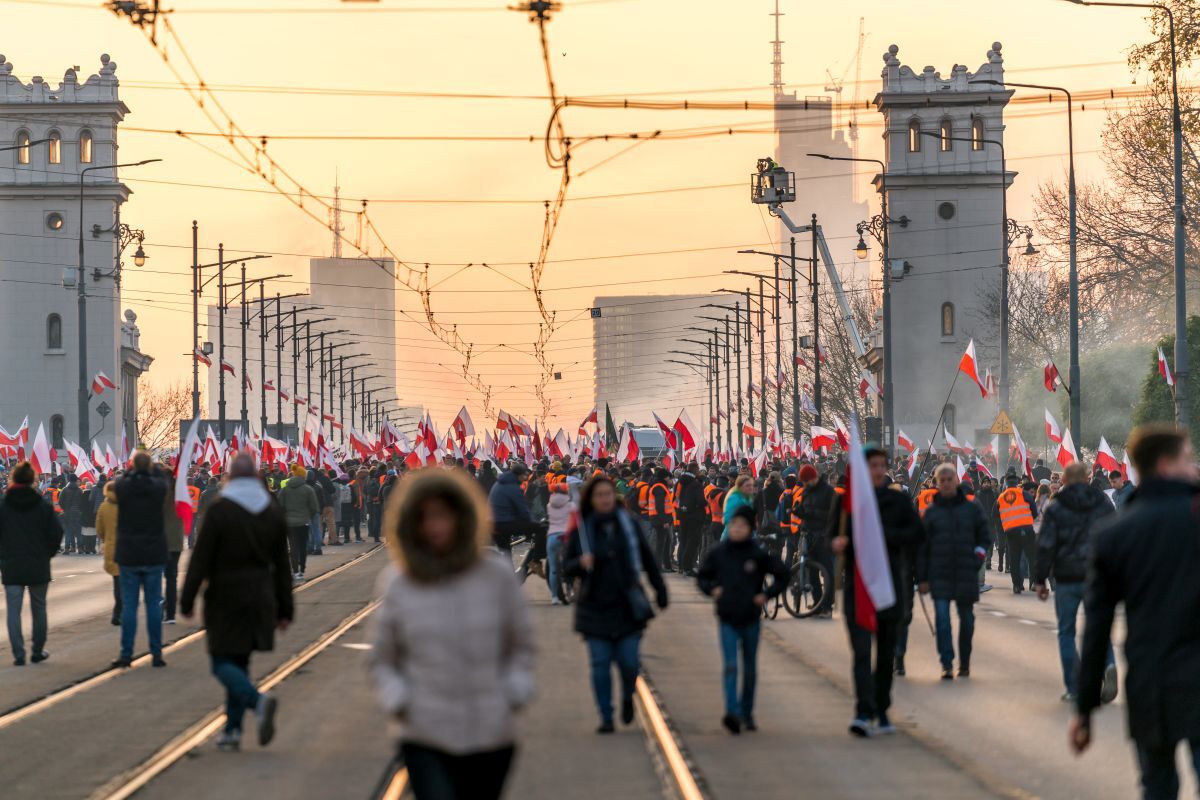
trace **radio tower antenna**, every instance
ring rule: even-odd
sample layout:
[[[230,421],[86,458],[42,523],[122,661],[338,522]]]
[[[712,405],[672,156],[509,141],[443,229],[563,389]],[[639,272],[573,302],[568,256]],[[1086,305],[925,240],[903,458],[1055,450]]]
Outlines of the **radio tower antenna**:
[[[780,38],[780,17],[784,14],[779,9],[779,0],[775,0],[774,11],[769,15],[774,17],[775,36],[772,42],[773,50],[773,78],[772,85],[774,96],[777,100],[783,95],[784,85],[782,77],[782,42]]]
[[[341,213],[339,177],[335,169],[335,182],[333,204],[329,213],[330,217],[329,226],[333,236],[332,258],[342,258],[342,234],[344,230],[342,223]]]

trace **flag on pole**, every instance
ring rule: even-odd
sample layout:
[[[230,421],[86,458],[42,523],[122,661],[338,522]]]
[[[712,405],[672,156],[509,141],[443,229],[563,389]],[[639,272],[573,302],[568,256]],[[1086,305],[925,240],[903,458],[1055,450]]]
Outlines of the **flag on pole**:
[[[961,481],[968,477],[968,470],[964,465],[960,456],[956,454],[955,458],[957,475],[960,481]]]
[[[1175,380],[1161,347],[1157,351],[1157,362],[1159,374],[1164,378],[1168,386],[1175,386]]]
[[[1056,458],[1057,462],[1065,468],[1074,462],[1078,461],[1078,455],[1075,448],[1069,428],[1065,428],[1063,431],[1059,449]]]
[[[673,426],[673,430],[677,432],[684,450],[689,450],[694,449],[702,437],[700,430],[690,418],[685,409],[681,409]]]
[[[746,436],[752,438],[760,438],[763,436],[762,432],[747,424],[743,424],[742,433]]]
[[[594,406],[593,408],[580,424],[579,427],[581,429],[585,428],[588,423],[594,423],[599,425],[598,418],[598,406]]]
[[[862,370],[858,389],[860,397],[865,400],[869,391],[877,396],[882,397],[882,392],[872,376],[866,370]]]
[[[185,533],[191,530],[193,513],[190,494],[188,488],[188,473],[199,443],[198,438],[199,417],[191,422],[181,450],[177,459],[174,492],[174,499],[177,516],[182,520]]]
[[[1057,444],[1061,444],[1063,438],[1060,426],[1047,407],[1045,410],[1045,430],[1047,438]]]
[[[638,459],[640,455],[640,450],[638,444],[634,438],[631,426],[626,422],[621,431],[616,455],[619,462],[623,463],[633,461]]]
[[[858,626],[873,632],[878,629],[876,613],[895,606],[896,598],[878,505],[859,437],[856,423],[852,420],[849,432],[848,465],[846,491],[843,497],[843,509],[850,517],[854,555],[854,578],[855,621]]]
[[[1056,392],[1057,385],[1061,382],[1058,369],[1052,361],[1046,361],[1044,365],[1044,385],[1047,391],[1052,392]]]
[[[1107,472],[1116,471],[1120,471],[1120,466],[1104,436],[1102,436],[1097,450],[1096,463]]]
[[[232,376],[236,376],[236,372],[233,364],[225,360],[221,360],[220,364],[222,372],[228,372]]]
[[[1123,455],[1122,467],[1122,471],[1127,480],[1135,486],[1139,483],[1139,475],[1129,459],[1128,449]]]
[[[911,453],[916,451],[915,442],[901,430],[898,430],[897,435],[897,443]]]
[[[678,446],[677,439],[674,429],[661,420],[655,412],[652,412],[655,422],[663,434],[665,444],[667,448],[673,449]]]
[[[472,420],[465,406],[463,406],[458,413],[451,424],[451,428],[459,442],[464,442],[467,437],[476,435]]]
[[[836,432],[825,428],[813,425],[810,430],[810,436],[811,440],[810,445],[814,452],[823,449],[828,449],[833,447],[838,444],[838,437]]]
[[[39,422],[39,426],[35,436],[30,455],[30,459],[37,475],[52,473],[53,461],[43,424]]]
[[[93,379],[91,386],[93,395],[99,395],[103,393],[106,388],[113,389],[117,388],[110,378],[102,371],[99,371]]]
[[[963,356],[961,357],[959,365],[959,371],[968,376],[977,386],[980,389],[982,397],[987,398],[987,389],[979,374],[974,342],[971,338]]]
[[[212,360],[200,348],[196,348],[193,354],[194,360],[208,367],[212,367]]]

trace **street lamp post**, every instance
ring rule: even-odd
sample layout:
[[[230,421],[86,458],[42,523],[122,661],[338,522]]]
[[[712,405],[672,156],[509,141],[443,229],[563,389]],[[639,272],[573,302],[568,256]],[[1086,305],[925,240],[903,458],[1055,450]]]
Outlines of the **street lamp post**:
[[[1078,444],[1082,442],[1081,387],[1079,353],[1079,299],[1077,253],[1077,198],[1073,142],[1073,105],[1070,91],[1062,87],[1037,84],[1004,82],[987,79],[976,79],[968,82],[1001,86],[1009,86],[1064,93],[1067,101],[1068,139],[1068,205],[1069,251],[1069,367],[1070,427],[1073,441]]]
[[[1175,36],[1175,23],[1173,13],[1167,5],[1152,3],[1105,2],[1097,0],[1066,0],[1077,5],[1125,8],[1155,9],[1163,12],[1167,16],[1171,69],[1173,146],[1174,234],[1175,346],[1175,409],[1177,425],[1187,427],[1189,419],[1187,395],[1188,391],[1189,357],[1187,337],[1186,302],[1186,242],[1182,158],[1183,137],[1178,87],[1178,69]],[[1076,387],[1072,377],[1072,391]]]
[[[741,314],[744,310],[746,314],[746,336],[749,337],[750,323],[750,310],[748,306],[743,310],[739,300],[732,306],[713,304],[706,304],[702,307],[715,308],[733,312],[735,316],[734,339],[734,360],[736,368],[737,392],[737,423],[739,448],[741,445],[745,419],[743,414],[742,393],[745,389],[742,382],[741,363],[741,347],[742,335],[738,330],[742,322]],[[748,367],[748,378],[753,374]],[[752,403],[750,403],[751,409],[750,413],[753,417],[753,410]],[[729,335],[727,326],[726,336]],[[731,444],[735,441],[731,437]]]
[[[77,398],[78,428],[80,445],[86,448],[90,441],[89,422],[90,380],[88,374],[87,345],[88,343],[86,306],[84,241],[84,199],[85,177],[88,172],[104,169],[110,169],[115,170],[119,168],[140,166],[161,161],[163,159],[147,159],[137,162],[108,165],[97,165],[83,168],[79,175],[79,211],[77,283],[78,333],[78,377]]]

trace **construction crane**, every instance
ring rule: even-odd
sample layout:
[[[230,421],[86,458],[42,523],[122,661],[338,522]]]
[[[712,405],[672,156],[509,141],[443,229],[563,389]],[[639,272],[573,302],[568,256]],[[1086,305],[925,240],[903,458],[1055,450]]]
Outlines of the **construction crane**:
[[[857,122],[862,83],[861,78],[862,57],[865,41],[865,18],[860,16],[858,40],[854,59],[855,67],[854,93],[850,112],[849,135],[853,157],[858,158],[858,126]],[[840,87],[838,100],[840,100]]]

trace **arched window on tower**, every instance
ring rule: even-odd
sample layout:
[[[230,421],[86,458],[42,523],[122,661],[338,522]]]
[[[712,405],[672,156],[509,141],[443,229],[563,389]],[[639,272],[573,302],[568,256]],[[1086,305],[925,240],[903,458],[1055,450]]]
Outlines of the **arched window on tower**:
[[[955,312],[954,305],[949,302],[944,302],[941,307],[941,337],[953,337],[955,334]]]
[[[984,146],[983,137],[984,139],[984,124],[982,118],[975,117],[972,122],[972,131],[971,135],[972,143],[972,150],[977,151],[983,150]]]
[[[915,118],[910,121],[908,128],[908,152],[920,152],[921,148],[921,125],[920,120]]]
[[[16,140],[17,163],[23,165],[28,165],[30,162],[30,144],[31,138],[27,131],[22,130],[17,133]]]
[[[84,130],[80,132],[79,145],[79,157],[80,163],[92,163],[93,159],[93,135],[90,130]]]
[[[947,118],[941,121],[939,129],[939,138],[940,150],[944,152],[948,152],[953,150],[953,125],[951,120]]]
[[[46,328],[46,346],[48,350],[53,350],[57,351],[63,349],[62,320],[59,314],[53,313],[47,317]]]
[[[64,438],[64,420],[63,416],[59,414],[55,414],[50,419],[51,448],[61,451],[65,449]]]
[[[51,164],[60,164],[62,160],[62,151],[61,134],[57,131],[51,131],[48,135],[48,162]]]

